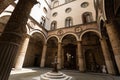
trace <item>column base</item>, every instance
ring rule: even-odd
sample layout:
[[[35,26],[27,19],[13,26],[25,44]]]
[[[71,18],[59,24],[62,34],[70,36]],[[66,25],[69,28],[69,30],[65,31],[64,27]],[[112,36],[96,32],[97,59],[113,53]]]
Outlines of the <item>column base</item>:
[[[46,73],[41,75],[40,78],[42,80],[71,80],[73,78],[70,76],[66,76],[68,75],[61,73],[63,72],[48,72]]]

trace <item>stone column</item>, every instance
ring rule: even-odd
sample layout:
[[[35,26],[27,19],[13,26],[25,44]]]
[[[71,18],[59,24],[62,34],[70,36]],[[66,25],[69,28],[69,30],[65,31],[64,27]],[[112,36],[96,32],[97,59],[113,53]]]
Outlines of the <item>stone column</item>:
[[[24,61],[26,53],[28,47],[30,36],[29,35],[25,35],[24,39],[21,46],[17,56],[16,59],[17,59],[15,65],[15,69],[22,69],[22,68]]]
[[[81,42],[79,40],[77,44],[77,49],[78,61],[79,68],[80,72],[84,72],[85,70],[84,62],[84,58],[82,53],[82,49]]]
[[[25,31],[25,26],[27,22],[29,15],[30,12],[32,7],[33,7],[36,2],[37,4],[37,1],[35,0],[28,0],[30,1],[24,0],[19,0],[19,1],[14,10],[4,30],[4,31],[0,37],[0,80],[8,80],[9,75],[14,61],[16,55],[20,44],[22,40],[23,34],[25,34],[26,30]]]
[[[64,49],[62,47],[61,54],[61,69],[64,68]]]
[[[111,22],[107,23],[106,24],[106,29],[110,40],[113,51],[116,63],[117,63],[117,66],[120,74],[120,42],[118,33],[116,29],[115,30],[115,25]]]
[[[40,67],[45,67],[45,63],[46,57],[45,59],[46,55],[47,46],[46,42],[43,47],[42,54]]]
[[[57,55],[58,59],[57,62],[58,60],[58,69],[61,69],[61,42],[59,42],[58,45],[58,51]]]
[[[101,39],[100,41],[103,53],[106,65],[107,69],[109,74],[115,74],[115,71],[112,60],[110,56],[110,52],[109,52],[107,44],[105,39]]]

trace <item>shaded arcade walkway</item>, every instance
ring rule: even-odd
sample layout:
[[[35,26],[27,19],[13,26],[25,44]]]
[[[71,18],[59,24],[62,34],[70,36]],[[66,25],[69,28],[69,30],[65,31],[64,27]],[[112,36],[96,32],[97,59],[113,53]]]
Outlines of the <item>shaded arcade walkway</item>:
[[[46,69],[32,68],[24,68],[24,69],[20,71],[21,70],[14,71],[13,69],[11,72],[11,76],[10,74],[9,80],[40,80],[40,74],[44,73],[48,71],[51,71],[51,69]],[[73,79],[71,80],[120,80],[120,76],[114,76],[106,74],[91,73],[81,73],[77,71],[67,70],[61,70],[62,72],[68,75],[73,77]]]

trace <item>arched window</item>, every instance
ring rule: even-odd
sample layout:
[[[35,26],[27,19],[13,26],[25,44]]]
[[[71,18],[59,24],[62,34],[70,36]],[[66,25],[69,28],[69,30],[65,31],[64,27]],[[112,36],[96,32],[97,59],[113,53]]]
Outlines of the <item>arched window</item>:
[[[59,1],[55,1],[53,4],[53,8],[59,6]]]
[[[52,30],[56,29],[57,25],[57,22],[55,21],[54,20],[51,24],[51,30]]]
[[[83,23],[88,23],[93,21],[92,13],[90,12],[86,12],[82,15]]]
[[[47,9],[44,7],[43,9],[44,13],[47,13]]]
[[[45,17],[42,17],[41,20],[42,20],[40,24],[43,26],[45,26],[46,21]]]
[[[73,25],[73,21],[71,17],[67,17],[65,20],[65,26],[68,27],[72,26]]]

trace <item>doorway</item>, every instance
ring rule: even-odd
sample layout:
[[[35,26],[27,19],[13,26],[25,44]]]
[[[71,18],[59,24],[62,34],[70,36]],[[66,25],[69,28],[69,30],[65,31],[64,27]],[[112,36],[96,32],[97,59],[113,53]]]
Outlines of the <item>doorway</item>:
[[[97,34],[93,32],[88,32],[84,34],[82,38],[82,46],[85,59],[85,63],[86,71],[89,72],[96,72],[94,73],[98,72],[97,73],[103,72],[102,71],[103,64],[105,67],[105,62],[103,54],[99,40],[99,38]]]
[[[67,69],[76,69],[77,62],[76,59],[76,45],[72,44],[67,44],[69,45],[64,46],[64,68]]]

